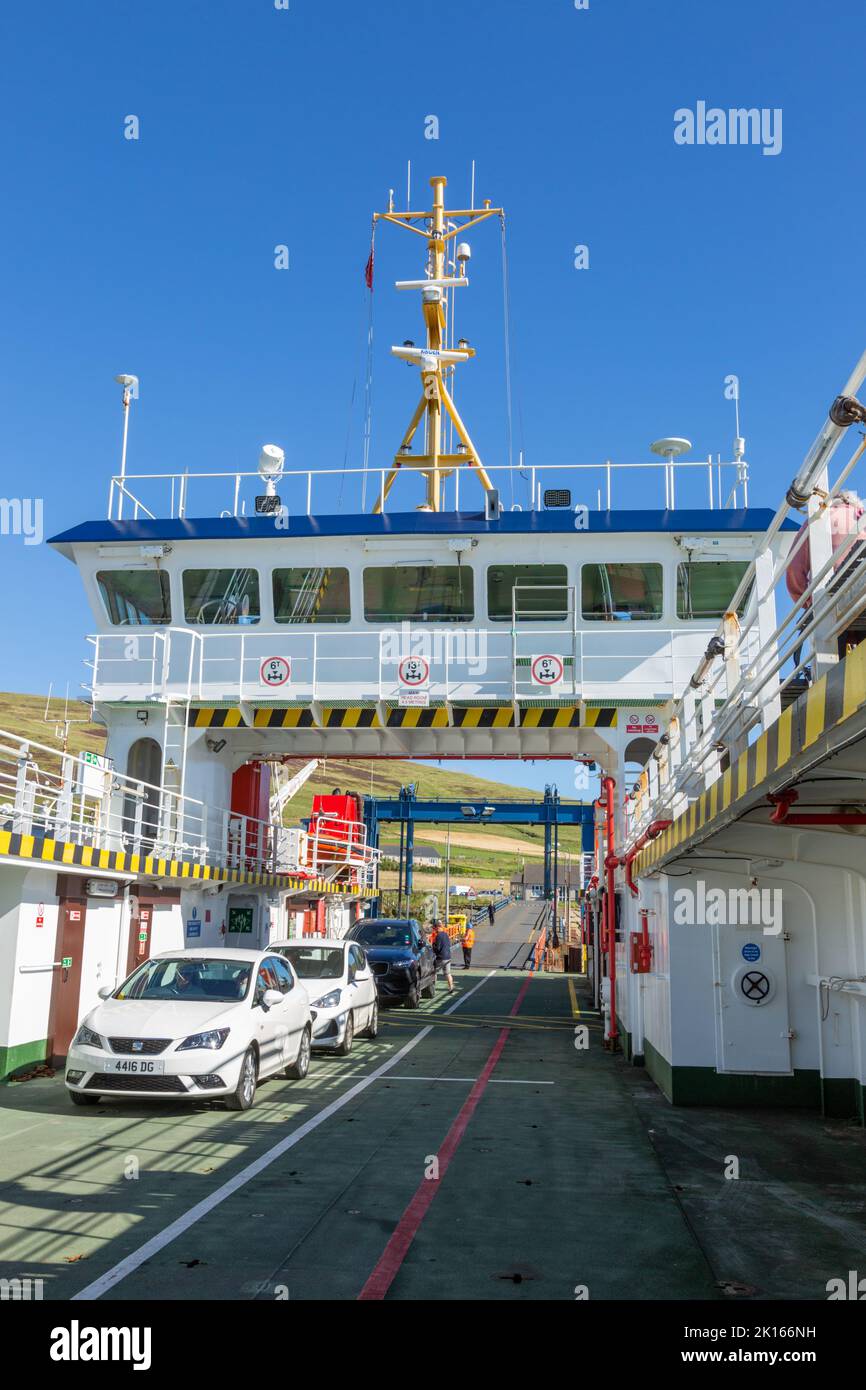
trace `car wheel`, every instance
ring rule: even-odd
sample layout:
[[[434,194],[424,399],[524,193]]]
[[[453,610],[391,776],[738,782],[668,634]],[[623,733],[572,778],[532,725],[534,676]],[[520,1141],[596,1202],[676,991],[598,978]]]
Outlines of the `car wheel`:
[[[79,1106],[93,1105],[98,1103],[99,1097],[91,1093],[84,1093],[71,1090],[68,1090],[69,1099],[74,1105]]]
[[[350,1010],[347,1017],[343,1040],[336,1050],[338,1056],[348,1056],[352,1049],[354,1038],[354,1012]]]
[[[308,1025],[303,1031],[295,1063],[286,1068],[285,1074],[289,1080],[303,1080],[309,1071],[311,1052],[311,1030]]]
[[[238,1082],[234,1092],[224,1099],[228,1109],[242,1111],[250,1109],[254,1102],[258,1080],[256,1054],[251,1046],[247,1051],[242,1062]]]
[[[423,988],[422,995],[424,998],[431,999],[435,997],[436,989],[436,977],[434,972],[427,986]]]
[[[371,1040],[377,1037],[379,1029],[379,1010],[378,1001],[374,1001],[370,1021],[366,1029],[366,1036]]]
[[[419,984],[416,980],[412,985],[408,994],[404,1002],[404,1006],[408,1009],[417,1009],[420,1004],[420,995]]]

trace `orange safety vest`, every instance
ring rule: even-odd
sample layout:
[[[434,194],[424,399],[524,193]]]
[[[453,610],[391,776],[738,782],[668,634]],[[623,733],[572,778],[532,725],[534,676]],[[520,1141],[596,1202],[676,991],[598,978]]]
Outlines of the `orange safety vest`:
[[[470,949],[474,946],[475,936],[474,930],[470,927],[468,927],[463,935],[461,943],[463,947]]]

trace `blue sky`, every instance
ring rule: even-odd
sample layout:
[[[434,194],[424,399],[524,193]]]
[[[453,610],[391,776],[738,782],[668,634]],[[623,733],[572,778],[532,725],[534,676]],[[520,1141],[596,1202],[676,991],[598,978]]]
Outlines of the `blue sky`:
[[[722,388],[727,373],[739,374],[754,502],[775,505],[866,340],[863,291],[862,64],[866,12],[857,0],[594,0],[581,12],[568,0],[441,0],[435,8],[393,0],[291,0],[288,12],[265,0],[154,0],[136,5],[16,2],[4,7],[2,268],[4,333],[0,345],[0,496],[44,499],[45,535],[102,514],[119,444],[118,371],[141,377],[130,439],[130,470],[252,468],[264,440],[283,444],[291,467],[360,465],[369,216],[395,186],[401,204],[411,158],[417,203],[431,173],[445,172],[458,202],[468,197],[470,160],[477,160],[477,193],[508,209],[516,443],[534,463],[645,458],[650,440],[671,432],[692,438],[696,455],[730,450],[734,416]],[[0,568],[6,596],[0,687],[14,690],[77,689],[91,619],[70,566],[44,547],[0,536]],[[473,285],[460,304],[461,323],[480,352],[461,385],[461,402],[485,459],[502,461],[505,446],[500,249],[495,223],[473,235]],[[414,239],[386,228],[378,237],[373,463],[391,453],[413,402],[414,381],[388,354],[389,343],[418,335],[415,301],[392,291],[393,279],[419,274]],[[768,158],[756,147],[676,146],[673,111],[697,104],[782,108],[783,152]],[[274,270],[274,245],[289,245],[291,270]],[[574,270],[575,245],[589,245],[590,270]],[[126,115],[140,117],[140,140],[123,139]],[[423,138],[428,114],[440,118],[439,141]]]

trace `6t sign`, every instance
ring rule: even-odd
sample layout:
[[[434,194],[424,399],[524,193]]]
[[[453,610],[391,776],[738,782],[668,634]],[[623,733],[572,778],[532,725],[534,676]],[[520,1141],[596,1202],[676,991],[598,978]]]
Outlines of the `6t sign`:
[[[289,660],[283,657],[272,657],[264,660],[260,668],[260,682],[264,685],[270,687],[279,687],[288,683],[291,677],[291,664]]]
[[[543,654],[534,657],[531,662],[531,678],[533,684],[544,687],[551,687],[557,685],[562,681],[564,673],[564,665],[561,657],[551,654]]]

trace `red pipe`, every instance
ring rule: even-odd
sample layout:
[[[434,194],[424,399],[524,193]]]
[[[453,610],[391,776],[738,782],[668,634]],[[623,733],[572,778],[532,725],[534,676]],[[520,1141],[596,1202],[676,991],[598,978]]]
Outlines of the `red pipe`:
[[[616,1006],[616,930],[615,871],[619,864],[619,859],[615,852],[615,813],[614,809],[615,779],[607,775],[602,781],[603,798],[598,801],[606,813],[606,828],[607,850],[604,861],[604,868],[606,872],[606,901],[608,972],[610,988],[610,1017],[609,1044],[612,1051],[616,1050],[617,1039]]]
[[[770,819],[773,824],[796,826],[825,826],[838,827],[866,825],[866,814],[853,812],[849,813],[836,812],[830,813],[804,813],[790,814],[790,808],[799,798],[798,792],[792,789],[776,794],[770,794],[769,799],[775,806]]]
[[[632,876],[632,864],[637,855],[650,841],[654,839],[672,824],[672,820],[659,820],[652,823],[647,830],[620,861],[625,869],[625,876],[627,885],[633,897],[638,897],[640,891]]]

